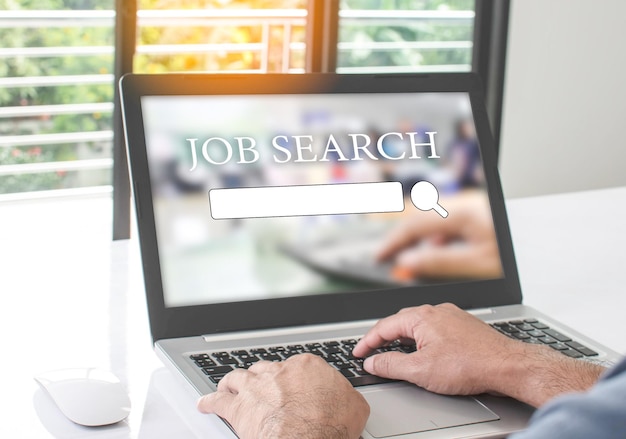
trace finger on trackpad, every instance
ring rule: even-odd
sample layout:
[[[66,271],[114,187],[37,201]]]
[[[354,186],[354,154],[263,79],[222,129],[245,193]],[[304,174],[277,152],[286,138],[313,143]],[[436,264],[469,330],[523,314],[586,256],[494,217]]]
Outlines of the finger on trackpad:
[[[479,423],[498,420],[499,416],[471,397],[459,397],[438,395],[408,384],[382,386],[368,389],[360,389],[370,406],[371,413],[366,426],[367,432],[373,436],[379,438]]]

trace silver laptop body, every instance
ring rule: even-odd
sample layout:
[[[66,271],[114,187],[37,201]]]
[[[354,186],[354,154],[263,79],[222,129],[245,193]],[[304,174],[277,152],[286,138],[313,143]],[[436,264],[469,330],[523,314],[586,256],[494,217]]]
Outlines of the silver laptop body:
[[[217,353],[251,352],[255,355],[287,355],[281,349],[329,348],[331,342],[359,339],[378,319],[408,306],[452,302],[503,330],[505,321],[514,321],[506,327],[520,333],[550,330],[562,338],[552,341],[580,360],[611,364],[619,355],[523,304],[490,131],[479,82],[474,74],[416,75],[196,75],[127,75],[121,82],[124,118],[152,336],[157,355],[195,396],[214,391],[219,377],[209,365],[215,363],[221,371],[237,365],[221,363]],[[455,200],[470,195],[483,198],[491,216],[501,262],[499,274],[413,277],[398,273],[391,264],[375,262],[374,254],[395,227],[405,221],[449,220],[439,211],[425,209],[412,190],[422,181],[437,188],[440,206],[450,218],[455,214]],[[401,381],[357,386],[372,408],[363,438],[431,438],[502,437],[524,428],[533,409],[512,399],[486,395],[454,397],[436,395]],[[429,242],[421,242],[421,251],[428,252]],[[356,365],[345,374],[358,373]]]

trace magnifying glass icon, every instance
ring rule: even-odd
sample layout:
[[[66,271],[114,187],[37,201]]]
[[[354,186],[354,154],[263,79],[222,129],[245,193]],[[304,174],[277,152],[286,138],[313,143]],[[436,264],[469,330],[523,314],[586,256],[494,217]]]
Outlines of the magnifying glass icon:
[[[420,181],[413,186],[410,193],[411,200],[415,207],[423,211],[435,210],[442,218],[446,218],[448,216],[448,212],[438,203],[439,199],[439,194],[437,189],[433,184],[428,181]]]

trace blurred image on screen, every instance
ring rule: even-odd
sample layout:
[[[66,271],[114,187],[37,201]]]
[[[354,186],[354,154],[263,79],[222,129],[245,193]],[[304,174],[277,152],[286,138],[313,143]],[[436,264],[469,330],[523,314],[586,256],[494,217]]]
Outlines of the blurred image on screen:
[[[164,291],[167,307],[305,295],[363,291],[382,288],[500,277],[502,272],[485,184],[484,173],[468,95],[461,93],[369,94],[214,96],[209,97],[155,96],[141,98]],[[406,198],[404,212],[360,214],[230,219],[212,219],[208,195],[210,189],[376,182],[400,181]],[[492,262],[478,268],[461,262],[433,274],[423,274],[402,266],[403,262],[434,259],[443,249],[461,254],[469,243],[466,233],[480,234]],[[450,214],[445,219],[433,211],[419,211],[408,198],[412,186],[423,179],[430,182],[439,190],[439,202]],[[474,226],[468,214],[478,217]]]

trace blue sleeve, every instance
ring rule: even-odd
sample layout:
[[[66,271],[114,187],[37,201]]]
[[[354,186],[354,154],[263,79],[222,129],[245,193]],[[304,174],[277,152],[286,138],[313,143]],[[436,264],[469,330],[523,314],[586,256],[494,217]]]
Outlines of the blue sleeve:
[[[626,438],[626,361],[623,361],[607,373],[589,392],[568,395],[557,398],[540,409],[533,415],[528,427],[525,431],[512,435],[509,439],[590,439]]]

